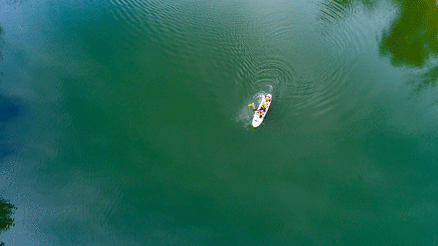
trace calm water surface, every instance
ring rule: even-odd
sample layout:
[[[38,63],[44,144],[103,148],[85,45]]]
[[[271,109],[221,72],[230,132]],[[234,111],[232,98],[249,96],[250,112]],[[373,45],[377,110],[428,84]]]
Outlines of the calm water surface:
[[[0,237],[8,245],[438,245],[438,157],[437,150],[438,94],[434,86],[438,80],[438,13],[434,1],[421,0],[410,4],[400,1],[254,1],[108,0],[90,1],[0,0],[0,81],[0,168],[0,195],[17,205],[16,225]],[[273,93],[273,102],[263,125],[256,129],[249,128],[252,112],[248,104],[257,101],[257,96],[265,92]]]

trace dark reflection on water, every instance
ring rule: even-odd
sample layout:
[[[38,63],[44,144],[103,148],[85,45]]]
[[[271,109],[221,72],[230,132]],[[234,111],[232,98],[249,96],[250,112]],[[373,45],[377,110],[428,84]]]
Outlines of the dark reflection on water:
[[[0,160],[8,156],[13,153],[14,149],[13,143],[11,145],[10,135],[11,121],[16,118],[19,114],[21,110],[21,104],[18,98],[11,97],[5,92],[0,92]],[[2,41],[1,37],[3,30],[0,24],[0,60],[2,56]],[[0,67],[0,77],[3,72]]]
[[[19,100],[0,93],[0,124],[3,124],[17,117],[20,111]]]
[[[389,56],[394,66],[405,66],[424,69],[424,74],[415,83],[418,89],[426,87],[430,85],[435,86],[438,79],[438,67],[430,60],[438,55],[438,12],[436,2],[429,0],[410,1],[402,0],[394,0],[398,8],[397,16],[390,25],[388,29],[384,30],[379,46],[380,54],[385,56]],[[359,1],[371,11],[376,5],[377,1],[363,0]],[[357,2],[356,0],[337,0],[335,1],[346,8]]]

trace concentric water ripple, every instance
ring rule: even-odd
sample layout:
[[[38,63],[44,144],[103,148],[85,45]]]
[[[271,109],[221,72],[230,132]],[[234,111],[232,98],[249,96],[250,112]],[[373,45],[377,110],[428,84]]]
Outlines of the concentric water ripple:
[[[254,52],[247,56],[240,66],[237,79],[244,81],[247,93],[252,94],[262,91],[268,91],[267,87],[272,86],[277,105],[282,104],[276,111],[284,116],[300,114],[300,112],[311,112],[315,116],[321,116],[329,113],[334,109],[342,106],[341,99],[349,89],[349,77],[356,68],[357,61],[356,57],[363,44],[357,29],[358,23],[349,24],[338,27],[337,23],[348,16],[348,11],[338,4],[334,3],[324,3],[317,5],[308,4],[299,7],[306,8],[320,8],[315,14],[315,30],[301,30],[296,18],[290,18],[294,10],[290,8],[290,4],[281,4],[270,6],[265,6],[261,9],[254,9],[249,15],[254,16],[252,28],[258,53]],[[309,44],[297,44],[304,48],[293,48],[298,35],[300,39],[309,38]],[[306,21],[313,21],[309,17]],[[326,44],[321,47],[320,43]],[[311,44],[317,41],[315,45]]]
[[[205,86],[215,87],[214,81],[209,79],[208,75],[217,71],[226,74],[236,74],[234,93],[235,97],[250,98],[261,92],[271,92],[281,106],[277,111],[284,115],[295,115],[305,112],[311,112],[315,117],[325,115],[342,106],[341,99],[348,91],[351,74],[355,71],[362,47],[368,45],[363,33],[367,31],[357,18],[352,18],[351,11],[332,1],[325,1],[317,3],[299,3],[304,6],[297,6],[281,2],[269,4],[257,3],[246,3],[243,7],[236,3],[196,1],[192,2],[155,0],[151,1],[127,0],[109,0],[114,7],[113,12],[115,18],[128,24],[133,37],[132,42],[141,42],[135,40],[147,40],[151,42],[137,45],[157,45],[187,73],[202,77]],[[312,9],[314,16],[299,18],[290,18],[301,13],[298,8]],[[314,26],[314,29],[303,29],[302,26]],[[202,63],[208,60],[208,65]]]

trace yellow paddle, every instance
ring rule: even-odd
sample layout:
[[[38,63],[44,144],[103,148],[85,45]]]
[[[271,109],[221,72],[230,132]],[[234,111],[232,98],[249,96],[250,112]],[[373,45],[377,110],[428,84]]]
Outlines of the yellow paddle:
[[[255,109],[254,103],[252,103],[248,105],[250,107],[251,106]]]

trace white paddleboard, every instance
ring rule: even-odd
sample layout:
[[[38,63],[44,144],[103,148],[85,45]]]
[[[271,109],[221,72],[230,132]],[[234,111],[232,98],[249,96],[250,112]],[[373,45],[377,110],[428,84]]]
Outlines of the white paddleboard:
[[[252,126],[255,128],[259,126],[263,121],[265,117],[270,105],[272,100],[272,96],[271,94],[267,94],[267,95],[262,96],[262,100],[260,104],[254,114],[252,122]]]

